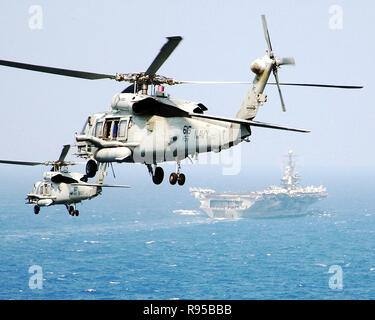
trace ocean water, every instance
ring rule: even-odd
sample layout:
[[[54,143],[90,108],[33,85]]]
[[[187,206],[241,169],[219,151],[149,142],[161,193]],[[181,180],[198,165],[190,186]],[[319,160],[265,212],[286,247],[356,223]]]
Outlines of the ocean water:
[[[310,208],[308,215],[298,218],[218,220],[209,218],[200,210],[198,201],[189,195],[188,187],[193,186],[209,187],[220,190],[261,190],[271,184],[279,184],[280,170],[245,170],[240,177],[221,176],[219,168],[188,168],[187,182],[185,186],[169,186],[167,181],[158,187],[152,184],[144,168],[129,173],[128,167],[121,170],[116,182],[130,184],[133,188],[125,190],[105,190],[102,196],[79,205],[80,217],[70,217],[63,206],[43,208],[38,216],[33,214],[32,207],[24,204],[24,196],[31,188],[34,180],[26,179],[8,180],[1,186],[0,211],[0,299],[299,299],[375,299],[375,293],[375,176],[373,171],[362,170],[303,172],[303,185],[324,183],[330,196]],[[39,266],[42,274],[42,289],[33,289],[28,285],[33,274],[28,271],[31,266]],[[336,274],[328,271],[339,266],[342,288],[329,286]]]

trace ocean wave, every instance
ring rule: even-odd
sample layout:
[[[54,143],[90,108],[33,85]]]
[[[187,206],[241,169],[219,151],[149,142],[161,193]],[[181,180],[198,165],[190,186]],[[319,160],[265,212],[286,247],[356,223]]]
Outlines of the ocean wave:
[[[196,216],[202,214],[198,211],[194,210],[189,210],[180,209],[176,210],[173,210],[173,214],[174,213],[182,215]]]
[[[91,240],[85,240],[82,242],[86,243],[95,244],[99,243],[99,241]]]
[[[320,263],[316,263],[313,265],[323,267],[327,267],[327,265],[325,264]]]

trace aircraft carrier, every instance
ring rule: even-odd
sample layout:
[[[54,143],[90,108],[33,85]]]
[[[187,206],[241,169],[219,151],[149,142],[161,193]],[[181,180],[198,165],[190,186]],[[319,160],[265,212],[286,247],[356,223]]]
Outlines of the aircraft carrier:
[[[293,151],[288,151],[288,161],[281,180],[281,186],[271,186],[263,191],[249,192],[217,192],[210,189],[194,188],[190,188],[190,193],[200,201],[200,207],[209,217],[214,218],[271,218],[291,216],[301,216],[307,214],[309,206],[318,201],[327,197],[326,187],[320,186],[314,186],[300,187],[300,176],[295,170],[295,164]]]

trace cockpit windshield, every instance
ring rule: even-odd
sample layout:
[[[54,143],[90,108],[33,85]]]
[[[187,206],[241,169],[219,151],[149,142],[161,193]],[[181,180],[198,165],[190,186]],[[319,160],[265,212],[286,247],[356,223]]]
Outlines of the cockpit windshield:
[[[88,129],[88,125],[89,121],[87,118],[86,122],[85,122],[83,127],[81,131],[81,134],[85,134],[87,129]]]
[[[35,183],[32,190],[32,193],[36,194],[40,194],[39,190],[41,185],[42,185],[42,182],[39,181]]]

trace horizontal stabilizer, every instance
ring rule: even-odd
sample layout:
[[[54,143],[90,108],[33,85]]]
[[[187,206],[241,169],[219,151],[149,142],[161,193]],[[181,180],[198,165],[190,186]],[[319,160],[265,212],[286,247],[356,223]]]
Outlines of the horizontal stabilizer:
[[[73,183],[72,185],[82,186],[99,187],[103,187],[120,188],[130,188],[130,186],[124,185],[111,185],[107,184],[91,183]]]

